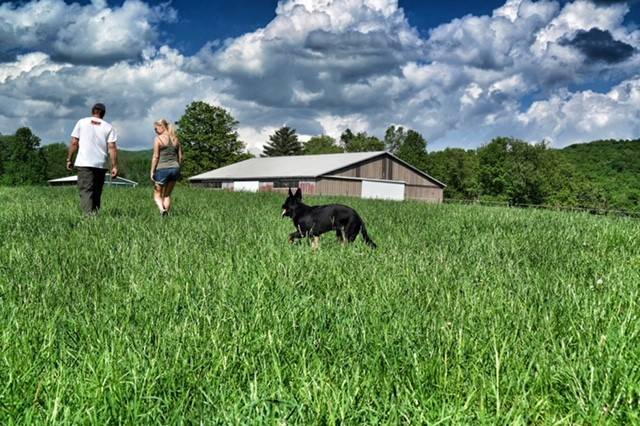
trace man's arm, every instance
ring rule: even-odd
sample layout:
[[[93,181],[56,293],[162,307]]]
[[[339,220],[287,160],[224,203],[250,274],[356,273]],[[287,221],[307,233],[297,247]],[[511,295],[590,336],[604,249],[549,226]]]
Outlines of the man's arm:
[[[113,143],[109,143],[108,145],[109,153],[111,161],[111,177],[113,178],[117,177],[118,173],[117,152],[117,147],[115,142]]]
[[[66,169],[68,170],[72,170],[73,166],[73,158],[77,151],[78,151],[79,143],[79,139],[75,137],[72,137],[71,140],[66,161]]]

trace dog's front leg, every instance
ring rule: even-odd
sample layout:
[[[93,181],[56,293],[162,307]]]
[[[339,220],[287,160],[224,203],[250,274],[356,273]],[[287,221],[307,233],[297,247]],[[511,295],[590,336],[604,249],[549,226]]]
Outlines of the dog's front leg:
[[[319,236],[313,236],[312,239],[312,250],[315,254],[319,248]]]
[[[292,232],[294,233],[289,234],[288,239],[289,243],[292,244],[296,242],[301,239],[302,239],[302,234],[298,231]]]
[[[342,243],[345,247],[347,245],[348,241],[345,231],[345,230],[344,226],[342,226],[339,231],[341,235],[342,239]]]

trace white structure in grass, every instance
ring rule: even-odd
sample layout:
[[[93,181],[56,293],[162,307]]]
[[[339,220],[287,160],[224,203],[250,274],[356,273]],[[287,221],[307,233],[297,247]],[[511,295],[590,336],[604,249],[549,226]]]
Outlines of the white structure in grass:
[[[109,185],[119,187],[134,187],[138,185],[138,183],[131,180],[120,177],[112,178],[108,173],[105,177],[105,185]],[[75,176],[70,176],[61,178],[48,180],[48,184],[52,186],[64,186],[77,185],[77,175],[73,175]]]

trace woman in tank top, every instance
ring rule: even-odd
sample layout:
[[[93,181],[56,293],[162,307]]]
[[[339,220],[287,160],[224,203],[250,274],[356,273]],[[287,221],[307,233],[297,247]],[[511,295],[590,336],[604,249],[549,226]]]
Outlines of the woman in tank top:
[[[153,153],[150,176],[154,184],[154,200],[160,211],[162,216],[168,215],[171,209],[171,194],[176,183],[180,177],[180,169],[183,159],[182,147],[172,127],[164,118],[153,123],[157,135],[154,141]]]

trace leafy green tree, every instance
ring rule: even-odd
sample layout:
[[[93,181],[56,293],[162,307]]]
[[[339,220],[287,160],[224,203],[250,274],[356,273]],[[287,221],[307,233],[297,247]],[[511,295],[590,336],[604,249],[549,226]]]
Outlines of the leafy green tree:
[[[42,146],[40,149],[45,162],[45,180],[55,179],[71,175],[73,172],[66,170],[66,161],[68,150],[67,144],[62,143],[53,143]]]
[[[320,136],[315,136],[310,139],[304,143],[303,148],[303,153],[308,155],[313,154],[320,154],[339,153],[344,152],[342,148],[337,145],[335,139],[327,135],[322,135]]]
[[[354,135],[350,129],[346,129],[341,136],[341,142],[346,152],[361,152],[380,151],[384,150],[384,143],[374,136],[370,136],[365,132],[360,132]]]
[[[5,157],[7,153],[6,150],[5,144],[6,136],[3,136],[0,132],[0,182],[1,184],[4,172],[4,167]]]
[[[238,123],[229,112],[223,108],[211,105],[201,101],[195,101],[188,105],[183,116],[179,119],[177,134],[183,145],[185,160],[183,167],[183,173],[188,176],[200,173],[233,163],[244,157],[245,144],[238,139],[238,134],[236,130]]]
[[[265,157],[282,156],[301,155],[303,152],[303,147],[296,134],[296,130],[286,126],[284,126],[276,131],[274,134],[269,137],[270,141],[264,148],[262,156]]]
[[[507,148],[510,138],[496,138],[489,143],[479,148],[477,152],[479,163],[479,181],[481,193],[484,195],[497,196],[504,195],[508,182],[507,159]]]
[[[416,167],[421,170],[426,170],[428,161],[428,157],[426,149],[427,142],[420,133],[413,130],[409,130],[394,153],[401,159]]]
[[[545,196],[545,188],[549,161],[549,157],[546,153],[547,147],[546,143],[532,144],[513,138],[498,137],[478,150],[478,155],[480,167],[479,179],[482,193],[486,195],[496,196],[515,204],[543,204]]]
[[[344,130],[340,137],[340,145],[344,148],[346,148],[351,142],[355,137],[355,134],[348,128]]]
[[[458,148],[448,148],[441,151],[428,153],[427,159],[426,172],[435,177],[446,184],[445,193],[445,198],[477,199],[480,194],[478,175],[479,170],[478,157],[475,150],[466,150]]]
[[[255,158],[255,155],[247,151],[248,152],[243,152],[237,156],[235,162],[238,162],[253,158]]]
[[[2,176],[0,182],[7,185],[30,185],[43,183],[45,180],[45,160],[39,148],[40,138],[33,134],[29,128],[24,127],[17,130],[15,134],[11,136],[4,136],[0,137],[0,151],[2,151]]]
[[[545,148],[544,144],[539,144],[531,145],[522,141],[515,141],[509,145],[511,149],[508,156],[508,163],[507,168],[510,178],[507,187],[506,193],[510,202],[514,204],[543,204],[545,195],[545,173],[544,154]]]
[[[403,144],[407,136],[404,128],[400,126],[398,127],[392,125],[386,130],[385,135],[384,141],[385,149],[391,153],[396,154],[401,145]]]
[[[607,192],[599,183],[590,180],[579,174],[570,175],[561,187],[556,188],[555,192],[550,192],[545,199],[545,204],[552,206],[568,206],[589,209],[607,209],[611,208],[635,210],[624,204],[617,204],[611,205],[609,199]]]

